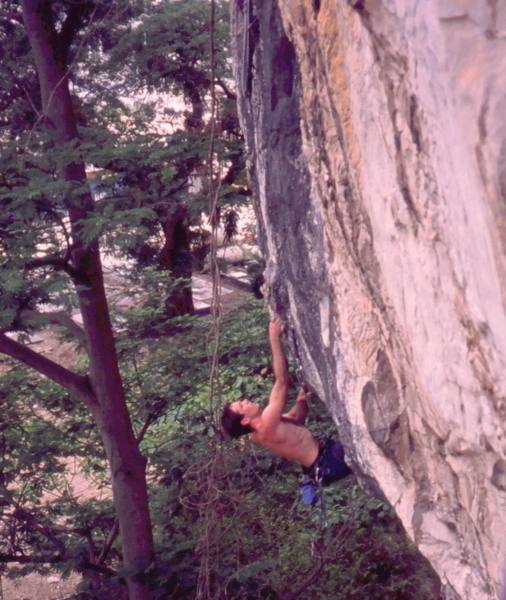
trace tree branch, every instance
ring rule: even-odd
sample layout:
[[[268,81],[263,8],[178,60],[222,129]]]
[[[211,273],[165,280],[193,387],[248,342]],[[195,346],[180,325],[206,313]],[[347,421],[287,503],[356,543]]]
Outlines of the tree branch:
[[[222,179],[221,184],[223,186],[228,185],[232,185],[236,180],[243,170],[244,167],[243,162],[243,158],[242,153],[231,159],[231,164],[226,174]]]
[[[66,313],[62,311],[43,312],[28,310],[25,309],[20,312],[16,319],[16,323],[18,322],[22,325],[34,317],[43,325],[60,325],[76,338],[81,345],[87,350],[87,343],[85,333],[83,329]]]
[[[97,401],[90,384],[87,376],[77,374],[54,362],[24,345],[17,342],[8,337],[4,334],[0,332],[0,352],[9,356],[23,363],[64,387],[84,401],[87,405],[91,406],[96,405]]]
[[[93,2],[85,2],[71,5],[66,18],[62,25],[61,30],[58,36],[60,44],[60,48],[64,62],[65,64],[67,61],[69,51],[76,34],[82,27],[85,20],[91,13],[94,6]]]
[[[0,563],[6,563],[13,562],[21,564],[53,564],[64,561],[62,557],[58,555],[44,556],[31,556],[10,554],[0,553]]]
[[[42,525],[37,521],[36,517],[27,510],[21,507],[17,507],[13,513],[13,517],[28,524],[31,527],[51,542],[58,550],[59,554],[63,559],[66,558],[66,548],[63,542],[55,534],[51,529]]]
[[[219,86],[224,92],[227,98],[228,99],[232,100],[236,100],[237,99],[236,94],[231,91],[226,84],[221,78],[216,78],[215,80],[215,84]]]
[[[56,255],[52,256],[48,256],[35,258],[25,264],[25,268],[29,270],[47,266],[51,266],[58,270],[63,270],[68,274],[75,283],[83,285],[89,285],[81,273],[77,270],[66,260]]]
[[[103,546],[97,561],[97,564],[100,565],[105,561],[110,550],[119,532],[119,523],[117,519],[116,519],[111,529]]]
[[[150,413],[148,416],[136,439],[136,440],[139,445],[142,441],[147,431],[153,422],[156,418],[154,414]]]
[[[114,577],[118,575],[118,572],[110,568],[103,565],[98,564],[88,561],[81,565],[84,569],[94,571],[109,577]]]
[[[90,562],[93,564],[96,564],[96,550],[92,534],[89,530],[85,536],[87,541],[88,546],[88,550],[90,558]]]
[[[36,564],[56,564],[65,561],[66,559],[59,555],[36,556],[18,555],[14,554],[0,553],[0,563]],[[95,564],[89,561],[86,561],[79,564],[80,570],[91,570],[113,578],[119,574],[112,569],[104,566]]]

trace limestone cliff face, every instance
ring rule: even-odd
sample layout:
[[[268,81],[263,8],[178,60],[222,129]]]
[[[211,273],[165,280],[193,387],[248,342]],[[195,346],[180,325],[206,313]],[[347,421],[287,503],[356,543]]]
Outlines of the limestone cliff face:
[[[440,575],[447,598],[498,599],[506,556],[506,260],[506,4],[493,0],[311,0],[232,0],[232,33],[241,118],[246,137],[270,304],[291,322],[293,347],[308,382],[316,389],[333,415],[352,462],[362,481],[381,491],[395,508],[409,534]]]

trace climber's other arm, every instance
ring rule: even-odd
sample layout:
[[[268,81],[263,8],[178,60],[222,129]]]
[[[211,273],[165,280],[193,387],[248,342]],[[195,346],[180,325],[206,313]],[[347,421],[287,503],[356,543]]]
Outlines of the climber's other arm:
[[[288,412],[283,415],[284,418],[289,419],[295,423],[299,425],[304,425],[308,411],[307,399],[311,394],[310,392],[306,392],[302,386],[299,391],[293,407]]]

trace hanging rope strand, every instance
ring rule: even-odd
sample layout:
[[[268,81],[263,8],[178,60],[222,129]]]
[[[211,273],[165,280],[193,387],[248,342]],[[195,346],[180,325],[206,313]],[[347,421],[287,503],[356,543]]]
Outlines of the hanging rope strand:
[[[221,311],[221,283],[220,272],[217,257],[219,220],[218,199],[220,184],[220,172],[219,161],[216,167],[215,149],[216,121],[217,108],[215,86],[216,56],[215,38],[216,18],[216,9],[215,0],[211,0],[210,7],[210,57],[211,91],[210,139],[208,159],[210,192],[209,207],[211,230],[210,265],[212,284],[212,300],[211,309],[212,319],[211,338],[213,345],[210,360],[209,383],[209,408],[212,424],[215,425],[216,419],[214,398],[217,390],[220,397],[218,365],[220,343]]]
[[[221,179],[220,164],[215,155],[215,147],[217,108],[215,85],[216,59],[216,9],[215,0],[210,1],[210,76],[211,82],[210,97],[211,101],[210,114],[210,138],[208,158],[209,180],[209,216],[211,228],[210,261],[210,268],[212,284],[211,326],[208,338],[209,358],[209,413],[211,424],[216,432],[217,413],[215,403],[216,394],[220,400],[221,394],[219,383],[219,367],[221,314],[221,285],[220,272],[217,258],[219,221],[218,200]],[[221,494],[216,484],[219,477],[219,467],[220,459],[219,448],[215,440],[210,440],[212,457],[209,466],[200,471],[203,478],[204,502],[199,509],[202,526],[199,555],[200,562],[196,594],[196,600],[208,600],[213,598],[211,576],[217,542],[215,505]]]

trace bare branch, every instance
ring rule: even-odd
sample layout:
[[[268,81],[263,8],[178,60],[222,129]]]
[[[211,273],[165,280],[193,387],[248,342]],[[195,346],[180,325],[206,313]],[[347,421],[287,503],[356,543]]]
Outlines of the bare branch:
[[[35,316],[42,325],[59,325],[67,330],[67,332],[74,336],[83,347],[87,350],[87,343],[84,330],[64,311],[43,312],[28,310],[22,310],[15,320],[21,324],[28,321]]]
[[[172,195],[184,189],[188,184],[188,179],[189,178],[185,177],[180,184],[179,184],[167,191],[167,195]]]
[[[25,264],[25,268],[29,270],[49,266],[53,267],[57,270],[63,270],[71,277],[74,282],[83,285],[87,285],[87,283],[82,275],[66,260],[57,255],[48,256],[35,258]]]
[[[64,220],[60,214],[55,210],[55,216],[59,223],[62,229],[65,239],[66,243],[65,262],[69,263],[71,256],[71,254],[73,247],[70,234],[67,228]]]
[[[58,551],[60,555],[63,559],[66,555],[66,548],[63,542],[55,534],[51,529],[39,523],[34,515],[24,508],[18,506],[13,513],[13,517],[28,524],[33,529],[50,541],[51,541]]]
[[[215,84],[219,86],[224,92],[227,98],[231,100],[236,100],[236,94],[230,90],[224,81],[220,78],[216,78],[215,80]]]
[[[91,532],[87,532],[85,537],[86,537],[88,548],[91,563],[96,564],[96,550],[92,534]]]
[[[58,555],[51,555],[31,556],[10,554],[0,553],[0,563],[8,563],[12,562],[22,564],[53,564],[61,562],[65,559]]]
[[[118,572],[110,568],[103,565],[90,562],[86,562],[83,566],[83,570],[88,570],[95,571],[101,574],[105,575],[109,577],[114,577],[118,575]]]
[[[89,406],[94,406],[98,403],[90,385],[88,377],[73,372],[47,358],[24,345],[13,340],[3,333],[0,333],[0,352],[20,361],[64,387],[81,399]]]
[[[58,555],[42,555],[38,556],[13,554],[0,553],[0,563],[36,564],[56,564],[64,561],[66,559]],[[81,570],[88,570],[95,571],[104,575],[111,577],[119,575],[116,571],[107,567],[87,561],[80,564]]]
[[[116,519],[110,531],[102,549],[97,561],[98,565],[102,564],[106,559],[109,552],[119,532],[119,523],[117,519]]]
[[[139,445],[142,441],[148,429],[155,419],[155,417],[153,414],[149,414],[147,418],[136,439]]]
[[[85,2],[71,5],[59,34],[60,46],[64,61],[67,62],[68,54],[72,43],[76,34],[81,28],[86,19],[93,12],[94,4],[93,2]]]

